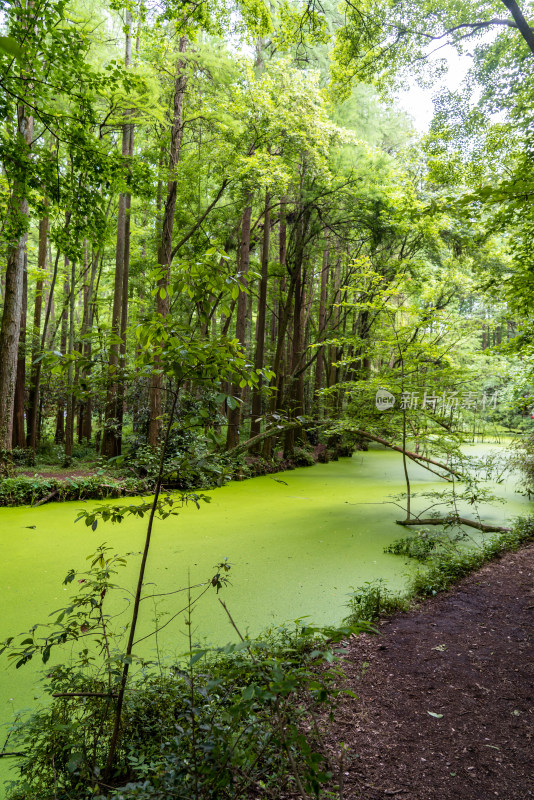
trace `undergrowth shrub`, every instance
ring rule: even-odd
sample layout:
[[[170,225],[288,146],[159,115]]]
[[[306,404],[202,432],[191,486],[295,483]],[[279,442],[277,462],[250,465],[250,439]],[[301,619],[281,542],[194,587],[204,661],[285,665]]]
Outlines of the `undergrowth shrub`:
[[[9,800],[33,800],[107,797],[116,800],[191,800],[244,800],[252,797],[277,798],[286,795],[328,796],[322,792],[337,771],[322,747],[316,712],[333,714],[340,691],[340,670],[331,666],[337,657],[331,645],[367,626],[332,629],[301,628],[280,630],[264,638],[248,640],[214,651],[192,651],[186,660],[166,670],[139,673],[127,695],[115,772],[106,793],[99,782],[111,731],[113,701],[106,680],[61,666],[50,671],[49,692],[64,695],[16,726],[10,742],[25,753],[19,767],[21,778],[9,791]]]
[[[145,481],[131,478],[115,481],[98,475],[94,476],[61,479],[49,478],[44,478],[37,475],[33,477],[21,475],[0,480],[0,506],[34,505],[40,501],[47,499],[54,501],[63,501],[89,499],[100,499],[121,497],[126,494],[140,494],[150,489],[150,485]]]
[[[23,448],[18,447],[14,447],[10,452],[10,456],[11,460],[14,465],[25,465],[27,462],[27,450]]]
[[[348,604],[350,613],[346,619],[347,623],[353,623],[357,620],[374,621],[382,615],[389,614],[399,610],[406,610],[408,606],[407,600],[396,593],[387,588],[386,582],[382,579],[370,582],[366,582],[361,586],[353,588]]]
[[[423,596],[434,595],[449,588],[463,577],[497,556],[502,552],[516,550],[523,544],[534,539],[534,517],[522,517],[516,519],[510,531],[491,535],[482,541],[479,546],[467,549],[452,550],[428,561],[428,567],[418,571],[412,579],[410,585],[410,592],[414,595]]]
[[[424,531],[398,540],[385,548],[386,552],[410,557],[420,561],[425,565],[410,578],[407,593],[401,594],[391,591],[382,579],[364,584],[354,589],[347,605],[350,611],[346,621],[351,623],[357,619],[373,621],[380,616],[408,609],[411,598],[432,596],[451,587],[462,578],[505,551],[517,550],[522,544],[534,540],[534,517],[521,517],[516,519],[510,531],[492,534],[476,545],[459,548],[455,546],[462,534],[456,535],[452,541],[446,535],[434,534],[425,535]]]
[[[296,467],[310,466],[314,465],[316,460],[314,457],[313,451],[306,449],[302,447],[295,447],[292,456],[292,461]]]
[[[426,561],[436,550],[443,542],[443,535],[434,533],[424,529],[412,535],[398,539],[384,548],[384,552],[403,556],[421,561]]]
[[[458,525],[448,525],[446,531],[436,532],[424,528],[408,536],[396,540],[385,548],[383,552],[404,556],[424,563],[432,559],[446,559],[449,553],[458,549],[458,546],[468,538],[468,534]]]

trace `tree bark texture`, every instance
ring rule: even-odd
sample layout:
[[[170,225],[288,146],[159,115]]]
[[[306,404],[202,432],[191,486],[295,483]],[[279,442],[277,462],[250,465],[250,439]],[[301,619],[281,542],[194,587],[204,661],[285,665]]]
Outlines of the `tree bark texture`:
[[[24,262],[22,305],[16,375],[16,380],[14,402],[13,427],[12,444],[13,448],[24,448],[26,443],[25,430],[25,394],[26,372],[26,329],[27,307],[27,293],[28,289],[27,282],[27,257],[25,252]]]
[[[118,205],[114,287],[108,374],[108,382],[104,428],[101,448],[102,456],[113,457],[120,455],[122,446],[122,407],[124,391],[119,373],[120,352],[123,342],[123,333],[122,322],[124,315],[124,303],[127,303],[129,252],[129,219],[130,197],[129,193],[120,192]],[[122,155],[125,160],[133,155],[133,125],[126,123],[122,125]],[[131,13],[126,11],[125,67],[131,66],[131,30],[132,18]]]
[[[67,379],[66,404],[65,438],[64,442],[65,446],[65,459],[64,466],[70,466],[72,459],[72,455],[74,436],[74,417],[75,413],[74,376],[74,366],[73,361],[75,326],[75,262],[72,262],[70,276],[70,286],[68,322],[68,334],[67,353],[69,357]]]
[[[511,13],[517,26],[517,27],[532,53],[534,54],[534,32],[526,20],[518,4],[513,0],[502,0],[503,3]]]
[[[169,158],[169,179],[167,187],[167,196],[163,213],[161,235],[158,251],[158,263],[163,271],[158,283],[159,288],[163,290],[163,298],[159,291],[156,296],[156,311],[165,319],[169,309],[169,298],[166,291],[169,284],[172,258],[172,244],[174,220],[177,192],[177,168],[180,156],[183,134],[183,105],[188,79],[185,69],[186,61],[180,57],[177,61]],[[155,362],[156,369],[153,374],[149,391],[149,411],[150,415],[148,441],[152,448],[156,448],[160,437],[161,427],[163,377],[159,368],[161,362],[156,357]],[[185,36],[180,39],[179,52],[185,54],[189,41]]]
[[[262,267],[259,291],[256,331],[256,346],[254,364],[256,370],[262,369],[264,365],[266,319],[267,303],[268,273],[270,236],[270,194],[266,192],[265,200],[264,227],[262,249]],[[262,413],[262,382],[261,376],[257,386],[253,389],[252,396],[250,437],[251,438],[260,432],[261,423],[259,419]]]
[[[287,219],[286,214],[287,198],[284,194],[280,199],[280,211],[278,245],[281,274],[279,285],[279,295],[277,305],[277,334],[275,352],[272,369],[275,374],[269,405],[269,413],[275,413],[277,409],[281,408],[284,385],[283,363],[285,340],[287,331],[294,288],[294,275],[291,276],[290,284],[287,290],[287,296],[284,297],[287,285],[286,265],[287,259]],[[263,454],[264,458],[270,458],[272,453],[272,437],[263,439]]]
[[[65,258],[64,302],[61,318],[61,328],[60,351],[62,355],[66,355],[67,349],[68,323],[68,304],[70,292],[68,273],[68,267],[69,263],[67,258]],[[59,395],[57,407],[55,440],[55,444],[63,444],[65,440],[65,384],[59,386]]]
[[[239,250],[239,267],[240,283],[246,291],[248,284],[247,274],[249,269],[250,255],[251,220],[252,211],[251,196],[242,214],[241,235]],[[236,324],[236,338],[244,350],[246,342],[247,308],[247,292],[242,290],[239,294],[237,301]],[[241,406],[239,402],[234,409],[229,409],[227,430],[226,449],[231,449],[239,443],[239,429],[241,418]],[[232,395],[238,399],[242,398],[242,391],[236,383],[232,385]]]
[[[27,436],[26,445],[35,454],[37,435],[37,417],[39,405],[39,387],[40,365],[37,361],[40,351],[40,339],[44,284],[42,276],[47,266],[47,251],[49,223],[49,217],[45,216],[40,219],[39,226],[38,265],[39,275],[36,285],[31,347],[31,363],[27,419]]]
[[[329,243],[327,238],[325,237],[322,262],[318,322],[318,340],[321,341],[324,339],[326,327],[326,314],[328,283],[329,267]],[[325,348],[323,344],[318,349],[317,353],[314,390],[315,392],[315,398],[314,403],[320,416],[322,415],[323,407],[322,401],[316,394],[319,390],[323,388],[325,359]]]
[[[25,174],[14,180],[12,195],[8,215],[8,231],[10,239],[8,245],[3,314],[0,327],[0,352],[2,356],[0,360],[0,451],[10,451],[12,447],[14,398],[23,296],[23,288],[29,209],[26,195]],[[23,153],[22,163],[27,156],[33,136],[33,118],[29,116],[25,105],[19,104],[17,111],[17,145]]]

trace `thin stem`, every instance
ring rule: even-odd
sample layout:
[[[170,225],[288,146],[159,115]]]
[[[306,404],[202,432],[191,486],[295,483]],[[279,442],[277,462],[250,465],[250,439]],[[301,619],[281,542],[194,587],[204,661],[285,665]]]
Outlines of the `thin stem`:
[[[134,642],[146,566],[151,540],[152,531],[160,493],[164,468],[164,460],[178,397],[177,390],[174,395],[161,453],[157,480],[154,497],[149,518],[135,596],[129,635],[117,701],[114,725],[104,775],[107,780],[110,775],[119,738],[122,710]]]
[[[193,766],[194,794],[195,800],[198,800],[199,795],[198,788],[198,771],[197,754],[195,706],[195,680],[192,660],[193,656],[192,627],[192,609],[191,592],[189,587],[188,594],[188,613],[186,623],[188,631],[189,655],[190,655],[189,666],[190,705],[191,723],[191,741]],[[190,585],[190,572],[188,569],[188,585]]]
[[[245,642],[245,640],[238,628],[229,610],[224,601],[218,598],[220,603],[225,611],[229,619],[232,626],[237,633],[242,642]],[[257,660],[252,651],[250,647],[247,647],[250,656],[254,663],[257,663]]]

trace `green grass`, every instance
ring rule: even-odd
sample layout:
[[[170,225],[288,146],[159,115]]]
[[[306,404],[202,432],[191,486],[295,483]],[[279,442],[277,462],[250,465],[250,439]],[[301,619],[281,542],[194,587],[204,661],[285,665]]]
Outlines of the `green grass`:
[[[439,549],[433,548],[429,549],[420,547],[417,534],[398,540],[387,547],[387,551],[419,560],[424,563],[410,578],[405,592],[400,593],[390,590],[382,580],[367,582],[354,589],[348,603],[349,613],[346,622],[353,623],[358,619],[373,620],[400,611],[407,611],[413,601],[432,596],[451,588],[461,579],[503,553],[516,550],[526,543],[534,541],[534,518],[529,516],[516,518],[511,530],[505,533],[493,534],[468,547],[446,547],[442,537]]]

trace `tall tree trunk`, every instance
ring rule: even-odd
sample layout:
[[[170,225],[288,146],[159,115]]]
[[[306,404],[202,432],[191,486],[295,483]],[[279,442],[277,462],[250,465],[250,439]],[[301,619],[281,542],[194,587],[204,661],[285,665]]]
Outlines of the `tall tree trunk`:
[[[305,246],[306,234],[309,223],[309,211],[301,211],[300,217],[295,226],[295,243],[292,274],[294,282],[293,331],[290,350],[288,350],[288,356],[290,377],[285,393],[287,397],[288,411],[291,416],[300,416],[303,412],[304,385],[303,380],[303,371],[299,369],[302,362],[304,341],[303,336],[303,321],[304,297],[306,281],[305,258]],[[296,434],[295,428],[287,429],[284,439],[284,454],[289,457],[293,452]],[[305,170],[304,164],[301,176],[301,198],[303,189]]]
[[[126,358],[126,334],[128,323],[128,306],[129,296],[128,292],[129,284],[130,248],[130,226],[131,196],[127,195],[125,235],[125,250],[123,280],[120,345],[119,358],[119,370],[120,374],[119,387],[117,401],[117,414],[118,426],[121,433],[121,441],[118,449],[120,454],[122,443],[122,433],[125,399],[126,393],[125,380]],[[131,126],[130,149],[130,155],[133,155],[133,125]]]
[[[239,250],[239,264],[240,282],[246,290],[250,256],[250,244],[252,208],[251,203],[252,198],[249,196],[247,204],[243,212],[241,230],[241,240]],[[236,338],[245,350],[246,341],[247,303],[247,291],[240,291],[237,301],[236,330]],[[241,406],[238,402],[235,408],[229,410],[226,445],[227,451],[239,443],[239,428],[241,417]],[[240,399],[242,393],[240,387],[234,383],[232,390],[233,396]]]
[[[328,283],[329,265],[329,244],[328,239],[325,235],[321,273],[320,296],[318,322],[318,340],[322,341],[324,337],[326,328],[326,314]],[[322,344],[318,349],[316,362],[315,381],[315,405],[319,416],[323,415],[323,404],[321,399],[317,396],[317,392],[323,388],[325,357],[325,348]]]
[[[61,319],[61,328],[60,351],[62,355],[66,355],[67,349],[68,321],[68,305],[70,293],[69,284],[68,271],[69,261],[65,257],[64,303]],[[57,409],[55,439],[55,444],[63,444],[65,440],[65,386],[63,382],[59,388],[60,392],[58,400]]]
[[[303,309],[305,278],[301,253],[299,257],[296,267],[293,315],[293,333],[290,360],[291,379],[289,397],[289,412],[292,417],[300,416],[303,412],[303,372],[299,370],[303,353]],[[284,456],[290,456],[294,449],[296,430],[292,428],[286,431],[284,443]]]
[[[92,347],[91,332],[93,324],[95,297],[95,283],[100,259],[104,256],[97,251],[92,254],[91,271],[86,299],[84,307],[84,314],[82,326],[83,338],[83,351],[86,364],[90,364],[92,355]],[[85,367],[83,379],[87,387],[87,391],[84,402],[81,424],[81,440],[89,442],[92,437],[92,396],[89,387],[91,372],[90,367]]]
[[[167,197],[164,210],[160,242],[158,249],[158,263],[163,271],[158,284],[161,290],[156,296],[156,312],[166,319],[169,307],[167,289],[170,279],[173,229],[177,192],[177,178],[176,171],[180,155],[183,133],[183,104],[187,83],[187,76],[185,72],[186,61],[180,57],[177,62],[169,159],[169,180],[167,190]],[[148,442],[153,449],[157,446],[161,430],[163,377],[160,370],[160,360],[156,358],[154,362],[156,369],[153,373],[149,393],[149,404],[150,416]],[[187,37],[181,37],[178,52],[183,53],[187,50],[188,41]]]
[[[288,291],[287,297],[284,297],[287,282],[286,277],[287,245],[287,229],[286,212],[287,200],[286,196],[281,196],[280,201],[279,239],[279,259],[281,270],[281,275],[279,285],[279,296],[277,308],[277,314],[278,320],[276,345],[272,368],[275,375],[274,380],[275,382],[269,404],[269,413],[275,413],[277,409],[281,407],[284,377],[282,373],[282,365],[285,339],[290,312],[294,287],[294,281],[292,277]],[[266,438],[263,444],[263,454],[265,458],[270,458],[272,453],[272,438]]]
[[[264,227],[262,249],[262,267],[259,291],[256,331],[256,346],[254,364],[256,370],[262,369],[264,365],[266,317],[267,302],[268,271],[270,236],[270,195],[266,191],[265,200]],[[252,396],[250,438],[260,433],[261,423],[259,419],[262,412],[262,381],[260,376],[258,384],[253,390]]]
[[[48,329],[49,321],[54,318],[54,293],[57,279],[60,251],[58,248],[55,259],[52,278],[48,294],[40,348],[41,354],[44,353],[47,344],[52,344],[49,341]],[[32,425],[30,431],[30,446],[34,458],[37,443],[40,437],[40,426],[41,422],[39,410],[39,417],[37,417],[37,408],[36,407],[32,415]],[[34,358],[32,362],[35,368],[32,385],[35,396],[39,398],[38,405],[40,410],[42,405],[40,394],[40,384],[42,360],[40,358],[36,361]],[[70,222],[70,212],[66,213],[65,235],[67,233]],[[49,245],[49,261],[51,264],[51,249]]]
[[[0,329],[0,451],[10,451],[12,447],[13,411],[22,306],[25,257],[29,210],[24,179],[15,179],[8,214],[8,233],[7,264],[5,282],[4,304]],[[23,164],[28,153],[33,136],[33,117],[29,116],[26,108],[22,103],[17,108],[17,147],[20,151],[20,163]]]
[[[340,312],[339,308],[334,306],[339,302],[339,298],[341,279],[341,258],[340,255],[337,259],[334,271],[334,281],[331,299],[331,303],[333,307],[332,318],[332,328],[334,332],[337,332],[340,320]],[[330,345],[329,350],[330,359],[328,382],[329,387],[335,386],[338,380],[338,369],[336,365],[340,354],[337,345]],[[334,393],[331,397],[331,405],[334,411],[336,407],[337,403]]]
[[[89,314],[90,276],[88,244],[86,239],[84,239],[83,254],[83,269],[81,278],[82,282],[82,313],[80,331],[80,352],[83,356],[83,360],[79,370],[78,378],[80,391],[78,412],[77,435],[78,444],[83,441],[83,434],[85,417],[88,403],[90,402],[90,394],[87,379],[87,353],[86,348],[89,331],[88,320]]]
[[[130,194],[121,192],[118,205],[114,287],[109,356],[108,382],[105,417],[101,451],[102,455],[112,457],[120,455],[122,440],[122,414],[119,410],[119,405],[122,401],[123,391],[120,386],[119,367],[120,348],[122,343],[122,323],[124,290],[126,285],[126,303],[128,277],[125,273],[125,265],[129,260],[129,235],[127,235]],[[126,69],[131,66],[131,33],[132,17],[130,12],[126,11],[125,57],[124,61]],[[130,124],[125,123],[122,127],[122,155],[124,159],[131,156],[131,145],[132,133]]]
[[[65,457],[64,466],[69,467],[72,461],[72,455],[74,436],[75,399],[74,390],[74,367],[73,360],[75,328],[75,261],[71,263],[70,285],[69,310],[68,342],[67,349],[67,354],[69,358],[67,381],[66,406],[65,437]]]
[[[26,372],[26,340],[27,298],[28,287],[27,282],[27,257],[25,253],[24,263],[22,307],[17,364],[17,369],[14,402],[13,429],[12,442],[13,448],[24,448],[26,444],[25,431],[25,394]]]
[[[46,216],[40,219],[39,226],[38,267],[39,275],[36,285],[31,347],[31,364],[27,419],[27,447],[35,454],[37,435],[37,416],[39,405],[39,396],[38,375],[40,375],[40,364],[37,360],[40,350],[41,318],[42,314],[44,283],[43,276],[47,266],[47,244],[49,224],[49,220]]]

